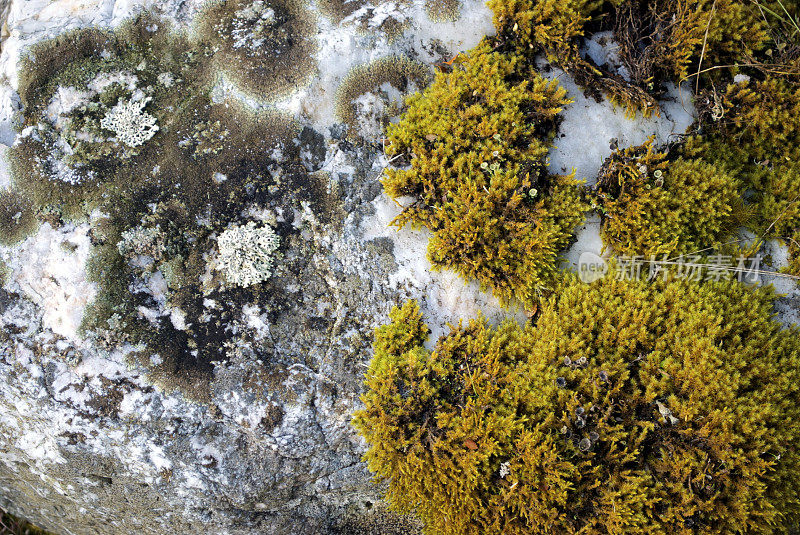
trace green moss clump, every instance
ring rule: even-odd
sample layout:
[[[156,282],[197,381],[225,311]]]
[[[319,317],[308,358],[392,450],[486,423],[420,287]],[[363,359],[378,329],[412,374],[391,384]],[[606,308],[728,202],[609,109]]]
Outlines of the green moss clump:
[[[800,339],[796,330],[783,330],[772,318],[772,293],[731,282],[698,284],[681,281],[647,283],[604,279],[592,285],[570,282],[543,306],[535,327],[506,323],[494,330],[481,320],[457,327],[438,341],[433,352],[422,347],[427,331],[415,302],[392,311],[392,323],[376,330],[375,354],[367,375],[364,409],[355,414],[354,423],[371,447],[364,458],[379,480],[388,483],[387,501],[398,511],[418,513],[430,534],[645,533],[707,534],[788,532],[800,519],[800,484],[796,476],[800,463]]]
[[[688,254],[721,246],[738,227],[737,222],[740,183],[731,175],[704,161],[679,158],[668,159],[667,153],[654,151],[652,140],[645,144],[615,152],[603,163],[595,193],[595,201],[602,218],[601,235],[605,244],[618,253],[632,255]]]
[[[659,110],[655,98],[664,91],[663,82],[682,82],[699,73],[704,83],[738,71],[738,63],[752,63],[754,54],[766,49],[771,41],[770,23],[775,21],[766,11],[772,8],[782,13],[779,2],[741,2],[737,0],[651,0],[644,2],[636,0],[493,0],[488,3],[494,13],[500,43],[523,51],[534,50],[543,52],[549,61],[572,73],[577,82],[596,93],[603,92],[630,114],[640,111],[646,116]],[[619,47],[619,57],[628,74],[626,79],[606,71],[579,53],[583,38],[599,30],[611,30]]]
[[[769,236],[787,238],[800,226],[800,125],[800,85],[778,77],[770,77],[759,81],[753,80],[729,85],[718,101],[717,107],[708,113],[707,134],[689,140],[685,152],[691,156],[701,158],[732,174],[739,176],[752,193],[750,202],[758,207],[758,220],[756,230]]]
[[[382,133],[392,116],[399,114],[402,103],[397,101],[395,95],[387,93],[385,84],[389,85],[402,95],[410,94],[425,88],[432,78],[430,69],[420,62],[398,56],[391,56],[376,60],[368,64],[357,66],[349,72],[338,89],[336,97],[336,114],[338,119],[348,126],[348,133],[351,138],[358,139],[371,133],[368,119],[359,116],[356,99],[369,92],[377,93],[383,102],[384,112],[374,119]],[[375,133],[374,137],[379,137],[380,133]]]
[[[658,80],[684,81],[706,66],[722,66],[730,70],[735,62],[744,60],[763,48],[769,40],[768,28],[763,15],[756,3],[741,2],[737,0],[692,0],[683,2],[672,0],[652,0],[648,2],[625,1],[620,3],[615,11],[615,36],[622,44],[623,60],[631,69],[631,80],[641,87]],[[716,78],[710,71],[705,77]]]
[[[589,89],[598,99],[602,91],[609,94],[614,103],[623,105],[628,113],[633,114],[639,109],[646,117],[658,109],[656,100],[642,89],[602,70],[589,59],[583,58],[580,53],[581,40],[587,33],[587,27],[592,20],[606,17],[612,6],[620,5],[625,0],[614,0],[608,3],[598,0],[545,0],[491,0],[488,4],[494,13],[494,22],[498,32],[497,41],[504,48],[510,48],[524,54],[543,52],[550,62],[563,68],[572,74],[578,83]]]
[[[314,35],[316,31],[313,16],[303,0],[219,0],[211,3],[198,17],[198,34],[213,56],[217,69],[244,90],[265,98],[278,98],[308,82],[314,71],[315,66],[312,55],[316,49]]]
[[[800,131],[798,127],[800,114],[800,82],[781,76],[768,76],[763,79],[753,79],[729,85],[717,96],[715,104],[702,109],[700,134],[689,139],[682,150],[686,157],[702,160],[709,163],[721,172],[738,177],[746,194],[747,207],[753,213],[747,225],[763,239],[778,239],[790,245],[791,262],[796,263],[797,246],[791,243],[800,226]]]
[[[557,278],[557,253],[568,244],[573,228],[580,223],[588,206],[582,200],[574,177],[548,175],[544,160],[557,125],[557,115],[568,102],[563,89],[539,76],[521,56],[509,56],[492,51],[485,42],[458,62],[451,73],[439,73],[430,88],[408,100],[409,109],[400,122],[387,128],[387,153],[410,160],[410,169],[389,169],[383,182],[388,195],[396,199],[410,196],[414,199],[393,222],[397,226],[424,226],[433,232],[427,253],[435,269],[449,268],[490,288],[504,301],[515,297],[526,303],[534,302]]]
[[[0,243],[4,245],[12,245],[22,240],[34,232],[37,227],[37,223],[33,207],[30,201],[18,193],[12,190],[0,191]]]

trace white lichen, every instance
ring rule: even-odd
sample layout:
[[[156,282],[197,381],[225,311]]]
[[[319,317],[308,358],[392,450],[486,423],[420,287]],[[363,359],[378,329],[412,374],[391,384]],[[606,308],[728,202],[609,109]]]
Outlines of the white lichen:
[[[138,255],[146,255],[156,259],[161,257],[166,250],[163,233],[162,233],[159,225],[154,228],[135,227],[122,232],[120,241],[118,242],[117,247],[121,255],[128,257],[132,257]]]
[[[101,127],[114,132],[118,140],[131,147],[137,147],[152,138],[159,129],[156,123],[156,118],[143,110],[150,99],[149,97],[138,101],[119,102],[110,110],[106,114],[101,121]]]
[[[233,226],[222,232],[218,238],[218,256],[216,269],[222,271],[226,279],[230,284],[244,287],[260,283],[268,279],[272,275],[273,254],[279,246],[280,238],[269,225],[259,226],[254,222],[250,222],[245,225]]]

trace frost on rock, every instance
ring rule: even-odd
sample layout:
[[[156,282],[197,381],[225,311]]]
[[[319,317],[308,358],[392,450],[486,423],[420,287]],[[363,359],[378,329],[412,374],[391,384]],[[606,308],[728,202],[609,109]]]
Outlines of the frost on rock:
[[[242,226],[234,226],[224,231],[218,238],[219,255],[217,269],[223,271],[226,279],[231,284],[244,287],[259,283],[269,279],[272,273],[273,254],[280,244],[280,238],[269,225],[259,227],[254,221]]]
[[[152,138],[159,129],[156,123],[156,118],[143,110],[150,98],[139,101],[120,102],[110,110],[101,121],[101,127],[114,132],[120,141],[131,147],[137,147]]]
[[[274,10],[268,6],[261,0],[257,0],[250,5],[243,8],[235,12],[235,17],[233,23],[232,35],[234,42],[233,47],[237,49],[240,48],[248,48],[255,49],[263,45],[269,32],[274,31],[273,28],[276,22],[276,15]]]

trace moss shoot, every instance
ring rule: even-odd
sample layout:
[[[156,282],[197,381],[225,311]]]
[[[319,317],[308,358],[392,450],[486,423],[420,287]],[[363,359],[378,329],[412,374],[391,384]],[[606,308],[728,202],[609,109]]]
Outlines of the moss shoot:
[[[740,199],[740,183],[731,175],[706,162],[681,158],[668,158],[667,153],[654,151],[652,141],[643,145],[617,151],[604,162],[594,194],[596,204],[602,219],[601,234],[604,244],[621,254],[638,255],[688,254],[721,247],[738,228],[736,207]]]
[[[709,86],[737,74],[759,68],[785,71],[786,62],[776,63],[777,51],[789,48],[783,36],[795,33],[798,11],[797,3],[776,1],[741,2],[734,0],[652,0],[645,2],[633,0],[613,0],[606,2],[595,0],[493,0],[488,4],[494,12],[499,46],[526,51],[535,50],[544,53],[549,61],[569,71],[579,83],[595,94],[606,93],[614,103],[623,106],[631,115],[639,111],[646,116],[658,110],[656,99],[665,89],[665,83],[690,81],[699,88]],[[610,72],[580,54],[582,39],[602,30],[611,31],[619,47],[619,57],[625,68],[625,79],[618,73]],[[799,72],[796,65],[788,70],[795,75]]]
[[[655,284],[605,279],[591,285],[570,282],[543,306],[534,327],[507,323],[495,329],[478,319],[459,326],[438,340],[432,353],[422,346],[429,334],[414,301],[392,311],[392,322],[376,330],[375,355],[368,371],[364,407],[353,421],[370,446],[365,458],[371,470],[388,486],[387,499],[395,510],[419,514],[429,534],[648,533],[705,534],[790,532],[800,519],[799,484],[796,475],[800,465],[800,345],[797,330],[784,330],[772,318],[771,292],[731,282],[698,284],[679,280]]]
[[[582,221],[587,205],[582,201],[576,179],[547,174],[544,159],[557,126],[557,115],[568,102],[564,90],[536,73],[523,57],[499,54],[484,43],[458,61],[451,73],[439,73],[428,90],[408,100],[409,109],[398,124],[388,126],[387,152],[410,163],[409,169],[389,169],[383,182],[388,195],[396,199],[412,197],[393,224],[423,226],[434,232],[427,251],[434,268],[449,268],[492,289],[503,300],[516,298],[526,303],[535,302],[557,277],[557,254],[568,244],[574,227]]]

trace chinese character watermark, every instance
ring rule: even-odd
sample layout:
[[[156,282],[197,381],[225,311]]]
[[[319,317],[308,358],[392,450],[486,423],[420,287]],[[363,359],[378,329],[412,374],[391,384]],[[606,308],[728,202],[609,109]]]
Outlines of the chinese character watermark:
[[[754,284],[760,281],[759,276],[765,272],[761,270],[762,255],[750,257],[743,256],[735,257],[719,254],[703,258],[699,255],[680,256],[671,258],[666,254],[659,258],[653,255],[648,258],[636,255],[630,256],[625,255],[606,259],[594,253],[585,252],[580,255],[578,263],[578,276],[584,282],[589,283],[604,277],[613,269],[616,280],[655,280],[659,278],[666,280],[671,273],[677,279],[697,281],[718,281],[734,279],[749,284]],[[768,272],[777,276],[783,274]]]

